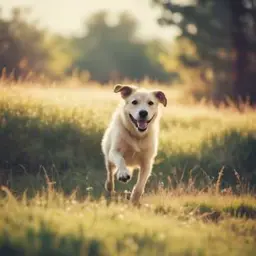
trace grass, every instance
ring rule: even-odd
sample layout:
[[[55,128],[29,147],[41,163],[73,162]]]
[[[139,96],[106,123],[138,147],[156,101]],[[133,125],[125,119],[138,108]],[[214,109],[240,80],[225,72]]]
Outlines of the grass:
[[[253,188],[256,183],[256,110],[244,104],[239,112],[234,106],[216,108],[212,104],[184,102],[181,97],[182,91],[175,88],[164,88],[169,102],[168,107],[164,109],[161,127],[159,151],[153,171],[140,207],[136,208],[131,206],[123,194],[119,192],[116,198],[110,199],[105,197],[103,186],[106,176],[100,146],[100,142],[104,131],[119,100],[119,95],[113,93],[110,88],[89,85],[84,88],[62,88],[29,86],[25,84],[5,86],[1,81],[0,92],[0,184],[3,188],[0,192],[0,255],[254,255],[256,250],[256,201]],[[130,190],[136,179],[129,184],[117,187],[118,191]]]
[[[233,195],[226,196],[206,194],[174,196],[166,192],[148,195],[143,199],[144,203],[138,208],[133,207],[123,200],[109,202],[102,198],[96,201],[89,199],[77,200],[75,194],[65,196],[52,190],[39,193],[33,198],[28,200],[25,195],[18,200],[5,188],[6,195],[2,197],[0,217],[0,255],[160,255],[254,255],[256,248],[256,224],[255,219],[256,215],[256,199],[248,195],[237,197]],[[243,215],[240,211],[241,207],[246,208]],[[218,216],[213,218],[214,213]]]
[[[100,146],[101,138],[113,111],[119,101],[119,95],[113,93],[110,88],[88,87],[81,89],[27,87],[9,86],[11,87],[0,87],[0,140],[2,146],[0,150],[0,179],[4,180],[6,185],[19,193],[28,188],[31,193],[38,190],[44,182],[44,172],[46,171],[49,177],[56,182],[56,186],[70,192],[77,186],[83,195],[92,186],[95,195],[100,195],[103,191],[105,172]],[[188,105],[180,104],[174,90],[165,88],[169,103],[168,107],[164,109],[162,118],[159,151],[154,170],[148,185],[149,191],[158,187],[160,181],[166,187],[174,187],[181,183],[188,183],[192,176],[198,188],[204,188],[216,182],[220,170],[224,168],[221,184],[222,188],[231,186],[236,190],[239,186],[237,176],[239,176],[241,181],[252,185],[256,183],[256,116],[255,111],[248,106],[244,107],[244,112],[239,112],[232,107],[219,109],[209,105]],[[124,188],[130,190],[132,183]]]

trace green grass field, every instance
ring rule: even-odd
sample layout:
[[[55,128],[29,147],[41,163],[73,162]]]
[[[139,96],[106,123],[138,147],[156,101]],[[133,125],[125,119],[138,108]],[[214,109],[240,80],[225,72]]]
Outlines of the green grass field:
[[[256,247],[256,199],[248,195],[239,197],[204,194],[175,196],[164,192],[145,196],[143,205],[139,208],[132,207],[124,200],[117,202],[109,202],[103,199],[96,201],[85,200],[77,201],[74,194],[68,197],[61,194],[56,194],[53,190],[39,194],[29,201],[24,195],[18,202],[11,194],[1,200],[0,225],[0,255],[255,255]]]
[[[106,177],[100,143],[103,133],[114,109],[120,100],[118,95],[113,93],[111,87],[103,88],[90,85],[84,88],[59,88],[22,85],[5,85],[0,86],[0,183],[2,187],[0,194],[0,255],[256,255],[256,201],[254,191],[256,180],[256,111],[247,105],[241,106],[242,111],[237,111],[233,106],[217,108],[210,104],[194,104],[183,100],[190,97],[183,94],[181,90],[164,88],[169,102],[168,107],[164,109],[161,127],[159,151],[154,168],[139,209],[131,206],[122,191],[130,190],[135,181],[135,176],[129,185],[117,185],[118,194],[115,199],[105,198],[103,185]]]

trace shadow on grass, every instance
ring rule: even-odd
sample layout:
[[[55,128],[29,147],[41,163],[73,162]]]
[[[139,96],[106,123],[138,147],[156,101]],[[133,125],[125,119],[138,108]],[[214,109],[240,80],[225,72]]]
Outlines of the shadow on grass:
[[[46,124],[39,118],[32,118],[24,116],[12,116],[9,114],[5,125],[0,127],[0,139],[1,143],[0,154],[0,183],[7,185],[16,191],[23,191],[27,188],[37,190],[42,187],[46,187],[46,174],[50,180],[56,182],[56,186],[60,187],[69,192],[78,187],[85,190],[92,186],[101,187],[103,183],[98,185],[95,181],[93,185],[90,180],[96,180],[101,177],[104,169],[103,158],[100,147],[101,139],[103,131],[91,129],[83,129],[69,122]]]
[[[65,122],[54,124],[44,124],[39,118],[19,117],[9,117],[5,126],[1,127],[0,132],[1,148],[0,152],[1,156],[1,167],[15,168],[16,166],[21,165],[29,172],[34,170],[41,166],[48,168],[54,165],[56,169],[60,171],[73,168],[90,166],[96,168],[102,167],[102,157],[100,149],[100,144],[103,131],[100,130],[96,131],[92,129],[88,130],[89,129],[84,130],[69,122]]]
[[[231,215],[231,216],[245,218],[252,219],[256,219],[256,207],[246,205],[242,204],[243,205],[235,206],[226,207],[224,208],[224,212],[225,212]]]
[[[155,165],[154,171],[155,175],[161,174],[163,177],[157,177],[167,184],[171,179],[172,184],[169,185],[175,187],[181,182],[188,183],[191,177],[196,186],[196,187],[203,188],[211,183],[215,183],[218,177],[220,170],[224,168],[223,176],[221,180],[221,187],[225,187],[230,186],[239,190],[244,185],[249,184],[252,186],[256,184],[256,143],[255,134],[249,134],[245,135],[238,131],[234,130],[230,130],[225,133],[213,136],[208,140],[202,143],[199,152],[195,153],[181,152],[178,154],[171,154],[167,155],[163,150],[159,152],[158,157],[162,161]],[[170,177],[167,181],[166,177]]]
[[[225,214],[226,215],[237,218],[256,219],[256,207],[242,203],[237,205],[233,205],[225,206],[221,208],[217,208],[210,204],[204,203],[202,203],[198,204],[193,202],[191,203],[187,203],[185,204],[186,210],[187,213],[191,212],[195,212],[196,215],[200,216],[204,220],[211,220],[215,221]]]
[[[153,248],[154,252],[153,255],[156,255],[157,250],[159,252],[165,251],[168,246],[169,245],[157,239],[157,234],[147,234],[139,235],[133,232],[122,235],[113,239],[103,238],[96,239],[89,233],[90,231],[81,229],[81,231],[61,235],[48,223],[41,221],[41,223],[37,230],[28,226],[23,227],[24,236],[20,238],[14,239],[11,233],[7,233],[3,237],[0,233],[0,255],[16,256],[29,255],[69,255],[86,255],[90,256],[105,255],[134,255],[132,244],[138,246],[137,253],[139,255],[149,254]],[[14,228],[17,224],[10,221],[9,225]],[[109,239],[112,243],[112,247],[108,245]]]
[[[0,255],[16,256],[29,255],[90,255],[103,255],[105,248],[104,243],[99,240],[86,238],[83,234],[79,235],[69,233],[71,234],[65,236],[57,235],[55,231],[51,230],[47,224],[42,222],[40,226],[38,231],[34,230],[31,228],[26,228],[26,234],[25,238],[21,241],[11,241],[7,237],[0,239]]]

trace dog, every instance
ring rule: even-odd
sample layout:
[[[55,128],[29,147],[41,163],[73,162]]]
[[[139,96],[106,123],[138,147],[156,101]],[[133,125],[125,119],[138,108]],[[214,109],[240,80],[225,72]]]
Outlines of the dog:
[[[167,103],[167,99],[165,95],[162,91],[154,90],[150,91],[133,85],[123,85],[117,84],[114,88],[114,93],[120,93],[123,100],[113,115],[110,123],[104,134],[101,145],[103,154],[105,159],[105,164],[107,172],[107,178],[105,184],[105,189],[112,194],[115,192],[114,179],[116,173],[117,180],[126,183],[132,178],[132,168],[139,168],[139,172],[137,182],[132,191],[130,199],[135,204],[139,203],[141,197],[144,192],[145,185],[151,173],[153,164],[157,153],[160,115],[159,103],[166,107]]]

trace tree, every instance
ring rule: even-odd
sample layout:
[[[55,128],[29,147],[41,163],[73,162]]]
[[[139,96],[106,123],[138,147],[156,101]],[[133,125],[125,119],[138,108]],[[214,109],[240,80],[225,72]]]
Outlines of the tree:
[[[246,98],[247,94],[251,94],[252,100],[256,101],[256,86],[255,88],[256,76],[255,74],[256,70],[255,66],[256,64],[256,1],[253,0],[241,1],[228,0],[231,11],[231,19],[232,27],[231,31],[232,35],[233,46],[236,52],[236,60],[233,67],[234,69],[234,94],[238,95],[244,99]],[[249,56],[254,57],[250,60]]]
[[[239,96],[245,97],[249,94],[252,99],[256,99],[256,91],[248,84],[253,84],[246,78],[248,75],[255,84],[255,69],[253,63],[254,60],[249,61],[248,55],[255,55],[255,49],[251,46],[255,45],[255,34],[247,32],[253,30],[252,27],[255,27],[255,18],[251,18],[255,12],[255,1],[251,0],[246,1],[238,0],[225,0],[221,1],[213,0],[197,0],[187,1],[183,4],[178,4],[177,1],[154,0],[155,3],[162,7],[163,13],[158,22],[163,25],[172,25],[180,28],[181,34],[177,39],[185,38],[192,42],[197,48],[197,52],[200,59],[201,67],[209,67],[213,70],[214,78],[212,86],[214,87],[214,98],[223,99],[227,94],[235,99]],[[187,60],[183,58],[183,64]]]
[[[119,19],[116,25],[109,25],[107,22],[108,12],[100,12],[91,16],[86,23],[85,31],[83,37],[74,38],[73,42],[73,46],[77,51],[75,60],[70,70],[78,68],[81,71],[89,71],[92,79],[104,83],[113,80],[118,80],[127,78],[134,80],[141,80],[147,77],[155,80],[164,81],[168,80],[170,76],[164,69],[158,59],[158,55],[164,51],[159,42],[141,42],[136,36],[137,26],[137,22],[133,17],[126,13],[120,14]]]
[[[21,79],[27,77],[28,74],[32,72],[36,75],[43,74],[52,77],[58,77],[62,75],[67,67],[70,65],[71,59],[71,53],[69,49],[68,40],[52,34],[42,29],[39,29],[36,22],[29,22],[27,18],[30,13],[30,9],[14,8],[12,11],[12,15],[10,19],[5,19],[0,16],[0,70],[6,70],[7,75],[13,74],[15,78]]]

